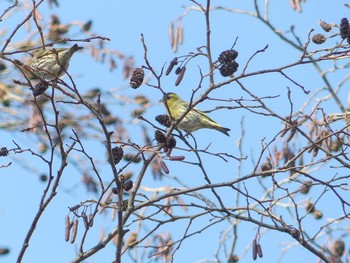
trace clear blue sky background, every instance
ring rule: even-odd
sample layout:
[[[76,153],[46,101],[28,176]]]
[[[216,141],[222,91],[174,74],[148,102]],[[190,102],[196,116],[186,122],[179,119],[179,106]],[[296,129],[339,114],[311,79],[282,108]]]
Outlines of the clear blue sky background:
[[[135,57],[137,67],[144,64],[142,46],[139,36],[143,33],[149,49],[150,62],[159,71],[164,63],[170,61],[174,56],[169,43],[168,34],[169,23],[185,12],[183,6],[193,5],[188,1],[162,0],[139,1],[83,0],[73,1],[60,1],[60,7],[49,10],[45,3],[38,10],[44,15],[57,14],[64,23],[73,20],[85,21],[93,19],[93,32],[111,39],[106,46]],[[257,50],[269,45],[268,50],[264,54],[260,54],[251,65],[248,71],[278,67],[296,61],[299,55],[298,51],[284,44],[262,24],[252,17],[219,11],[214,11],[211,17],[213,42],[212,49],[215,58],[224,50],[231,47],[236,37],[238,37],[236,48],[239,52],[238,62],[241,66],[238,73],[251,55]],[[11,251],[10,255],[0,258],[0,262],[15,262],[24,237],[37,210],[44,186],[37,177],[21,167],[21,162],[15,162],[8,168],[0,170],[0,245],[9,247]],[[81,177],[71,166],[60,187],[58,195],[43,216],[32,239],[23,262],[68,262],[74,258],[76,247],[64,241],[64,216],[68,211],[67,207],[94,196],[79,185]],[[195,134],[201,148],[211,143],[211,151],[229,152],[237,156],[238,152],[236,141],[241,136],[240,121],[244,115],[246,133],[244,155],[256,155],[260,150],[260,142],[266,136],[269,141],[282,124],[268,118],[250,118],[252,115],[243,110],[231,111],[224,110],[211,113],[212,117],[218,122],[231,129],[231,137],[227,137],[209,130],[199,131]],[[154,106],[145,113],[145,117],[153,121],[154,116],[165,111],[157,102],[161,97],[159,93],[145,85],[136,91],[128,88],[128,80],[122,80],[120,68],[113,72],[108,72],[108,66],[95,63],[86,50],[74,56],[69,70],[81,91],[97,86],[103,89],[121,88],[120,94],[125,95],[143,94],[151,98]],[[271,1],[270,16],[272,23],[283,31],[287,31],[290,25],[294,24],[301,41],[305,42],[309,29],[314,28],[319,32],[318,19],[333,23],[339,23],[341,18],[349,14],[349,10],[342,6],[343,1],[307,1],[301,14],[291,10],[288,1]],[[296,110],[300,107],[307,97],[300,89],[279,76],[273,75],[266,75],[243,81],[246,85],[258,95],[270,96],[282,94],[280,98],[272,101],[270,106],[283,116],[288,114],[290,110],[286,103],[287,85],[291,88]],[[203,259],[214,259],[214,254],[222,230],[227,226],[216,226],[199,235],[185,241],[176,256],[175,262],[212,262]],[[315,262],[315,256],[295,246],[284,255],[285,242],[292,243],[292,239],[283,234],[270,232],[262,237],[261,242],[264,249],[264,257],[256,262],[293,262],[297,259],[302,262]],[[205,44],[204,17],[200,12],[193,12],[183,19],[184,33],[184,45],[180,46],[177,55],[186,54]],[[195,60],[188,65],[188,71],[179,88],[174,86],[175,76],[171,75],[163,79],[162,86],[166,91],[174,91],[185,99],[189,99],[193,87],[197,85],[199,78],[198,65],[205,69],[207,65]],[[226,163],[210,158],[211,162],[206,165],[213,182],[221,182],[237,176],[237,161]],[[316,74],[309,66],[285,71],[312,92],[322,86]],[[192,167],[185,171],[180,163],[168,163],[172,175],[177,176],[191,186],[205,184],[199,171]],[[241,256],[256,234],[256,227],[250,223],[239,229],[239,242],[237,253]],[[15,132],[10,134],[1,132],[1,146],[14,147],[12,139],[25,146],[31,136]],[[240,98],[243,92],[235,85],[230,85],[212,93],[212,97],[233,98]],[[213,6],[220,5],[238,9],[253,11],[251,1],[239,1],[212,1]],[[113,228],[107,215],[96,221],[95,228],[89,239],[96,242],[101,227],[105,227],[107,231]],[[113,257],[114,245],[109,245],[105,250],[85,262],[110,262]],[[22,13],[3,23],[15,27],[24,17]],[[154,182],[149,175],[143,185],[154,187],[169,183],[168,181]],[[184,230],[177,224],[170,224],[170,232],[179,232],[179,239]],[[39,175],[46,170],[42,165],[33,163]],[[134,141],[142,142],[138,137],[139,131],[136,127],[132,133]],[[205,101],[199,108],[206,109],[216,105]],[[250,252],[239,262],[252,262]],[[235,198],[230,194],[223,193],[223,198],[228,201]],[[8,5],[8,1],[2,1],[0,5],[1,11]],[[1,158],[0,165],[12,160]],[[339,111],[335,106],[328,105],[330,110]],[[112,179],[112,174],[106,174],[106,180]],[[312,43],[310,50],[318,48]],[[345,100],[348,90],[343,90]],[[28,153],[27,160],[34,161]],[[254,191],[253,186],[247,186],[250,191]],[[198,221],[193,231],[200,227]],[[205,224],[209,218],[205,218],[201,223]],[[218,75],[216,80],[225,80]],[[246,175],[252,170],[243,170]],[[126,255],[123,262],[129,262]],[[310,225],[315,221],[310,218]]]

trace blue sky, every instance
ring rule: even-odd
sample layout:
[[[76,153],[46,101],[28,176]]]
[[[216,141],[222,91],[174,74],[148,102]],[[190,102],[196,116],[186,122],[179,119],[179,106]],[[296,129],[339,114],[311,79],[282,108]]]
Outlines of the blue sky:
[[[82,21],[93,20],[92,31],[111,40],[106,43],[106,47],[118,50],[126,55],[131,55],[135,58],[136,66],[144,65],[141,33],[144,35],[151,64],[158,71],[175,56],[170,47],[168,36],[169,23],[176,20],[185,10],[182,6],[191,6],[192,2],[171,0],[167,1],[154,0],[150,1],[74,0],[76,1],[60,1],[60,8],[49,9],[45,3],[38,9],[46,18],[55,13],[60,17],[62,24],[74,20]],[[0,165],[12,161],[12,166],[0,170],[0,198],[1,202],[0,211],[1,232],[0,245],[9,247],[12,251],[8,256],[1,258],[1,262],[15,262],[20,246],[36,212],[44,187],[35,174],[27,172],[28,167],[34,167],[37,175],[44,173],[47,168],[29,154],[19,156],[12,154],[10,159],[1,158]],[[239,72],[255,51],[269,45],[267,51],[258,55],[248,69],[249,72],[277,67],[297,61],[300,52],[282,43],[274,34],[252,17],[220,11],[216,11],[211,14],[213,45],[212,50],[215,59],[223,50],[231,48],[236,36],[238,40],[235,48],[239,53],[237,60],[240,65]],[[53,262],[68,262],[74,257],[77,247],[64,241],[64,217],[67,213],[67,207],[72,206],[87,198],[96,198],[80,186],[81,177],[73,167],[68,167],[68,176],[64,177],[57,196],[43,216],[31,241],[23,262],[39,262],[38,259]],[[202,130],[195,133],[200,148],[204,148],[210,144],[210,149],[215,152],[228,152],[238,157],[237,141],[241,134],[240,120],[244,117],[245,133],[243,154],[252,159],[243,165],[243,175],[252,171],[252,165],[260,150],[262,139],[270,140],[282,125],[278,120],[262,117],[256,118],[244,110],[229,111],[223,110],[210,113],[217,122],[231,129],[230,137],[208,130]],[[110,72],[108,66],[93,62],[86,49],[72,58],[69,72],[74,77],[80,92],[97,86],[104,90],[117,90],[119,95],[133,96],[140,94],[148,96],[152,101],[152,107],[143,115],[153,122],[154,116],[165,112],[164,107],[157,102],[162,98],[160,92],[144,85],[138,90],[128,89],[128,80],[121,80],[121,63],[116,71]],[[293,23],[300,38],[304,43],[310,29],[315,27],[315,32],[322,32],[317,23],[318,19],[337,24],[342,17],[348,15],[348,9],[342,6],[342,1],[323,1],[306,1],[302,15],[290,9],[288,1],[271,1],[270,17],[273,24],[285,32]],[[276,74],[272,74],[243,79],[244,84],[260,96],[273,96],[281,94],[279,98],[267,102],[269,106],[283,116],[288,115],[290,110],[289,106],[286,102],[287,91],[286,86],[290,87],[295,109],[299,109],[308,97],[300,89]],[[176,255],[175,262],[216,262],[203,259],[213,259],[221,235],[228,225],[216,225],[203,233],[185,241]],[[291,238],[282,233],[267,232],[260,241],[264,249],[264,257],[256,262],[295,262],[296,258],[309,262],[315,261],[315,256],[294,245],[285,255],[281,252],[287,243],[294,243]],[[176,55],[184,55],[205,44],[204,25],[204,16],[198,12],[193,11],[183,19],[184,35],[184,44],[180,46]],[[162,79],[163,90],[176,92],[185,99],[189,99],[193,88],[197,85],[200,77],[198,67],[207,68],[204,60],[198,59],[190,62],[185,76],[180,86],[174,87],[176,76],[172,74]],[[237,161],[231,161],[227,163],[205,156],[206,167],[213,182],[221,182],[237,176]],[[189,186],[195,186],[205,183],[197,168],[188,166],[184,169],[178,162],[167,162],[172,176],[177,176]],[[285,71],[312,92],[323,85],[310,65]],[[256,226],[246,223],[239,230],[239,244],[236,252],[241,256],[256,234]],[[2,146],[13,147],[12,139],[24,146],[31,144],[32,136],[17,132],[8,133],[1,131]],[[210,94],[217,98],[238,98],[245,96],[236,84],[231,84]],[[97,240],[102,227],[108,232],[115,226],[109,222],[109,214],[101,216],[90,236],[88,244]],[[220,5],[238,9],[246,9],[253,11],[251,1],[212,1],[212,6]],[[110,262],[113,256],[114,246],[109,244],[106,249],[86,262]],[[171,179],[154,182],[150,174],[144,181],[144,186],[153,187],[174,183]],[[141,144],[139,124],[134,121],[130,125],[132,139]],[[13,29],[24,16],[24,12],[5,21],[4,23]],[[181,238],[183,225],[175,223],[169,225],[170,231],[175,232],[174,238]],[[235,192],[231,191],[222,191],[223,198],[234,205]],[[193,225],[194,232],[211,219],[207,216]],[[97,144],[103,156],[102,146],[97,142],[91,142],[86,145],[89,151],[93,152]],[[203,102],[197,108],[206,109],[216,106],[213,102]],[[240,262],[251,262],[250,249]],[[339,111],[335,105],[324,103],[330,111]],[[246,185],[250,191],[262,191],[254,185]],[[346,101],[347,90],[343,89],[340,96]],[[8,5],[7,1],[3,1],[0,5],[1,10]],[[226,80],[220,76],[216,76],[217,82]],[[105,96],[102,100],[110,101],[114,98]],[[106,182],[113,175],[106,172]],[[310,50],[318,48],[315,44],[310,44]],[[28,163],[15,160],[24,157]],[[120,107],[112,104],[111,107],[117,111]],[[325,70],[331,63],[325,63]],[[127,255],[124,262],[130,262]],[[7,38],[1,37],[2,44]],[[340,77],[335,73],[334,80]],[[319,230],[316,223],[314,231]],[[316,222],[310,218],[310,224]],[[131,231],[136,230],[133,224]],[[192,249],[198,246],[202,249]],[[124,114],[117,112],[120,117]]]

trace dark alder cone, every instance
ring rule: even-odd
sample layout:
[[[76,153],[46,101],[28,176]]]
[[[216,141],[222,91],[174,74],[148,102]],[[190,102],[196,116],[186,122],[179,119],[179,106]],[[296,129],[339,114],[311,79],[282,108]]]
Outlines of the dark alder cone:
[[[333,253],[338,257],[342,257],[343,253],[344,255],[345,245],[344,240],[340,239],[338,239],[338,241],[337,239],[333,245]]]
[[[239,66],[237,62],[233,61],[234,62],[228,62],[224,64],[221,65],[219,69],[221,75],[224,77],[230,76],[237,71],[238,67]]]
[[[325,36],[322,34],[317,34],[313,36],[312,41],[316,44],[323,44],[326,40]]]
[[[344,39],[349,37],[349,22],[347,18],[342,18],[340,25],[340,37],[341,35],[342,39]]]
[[[124,211],[126,211],[128,208],[128,204],[129,200],[127,199],[128,200],[123,200],[122,209]]]
[[[171,137],[167,138],[166,145],[166,147],[170,148],[174,148],[176,145],[176,140],[173,136],[169,136]]]
[[[36,97],[42,94],[47,90],[49,86],[47,82],[43,81],[40,81],[39,83],[35,85],[33,91],[33,95]]]
[[[123,185],[124,190],[127,191],[131,190],[133,186],[133,181],[129,180],[127,180]]]
[[[266,160],[261,166],[261,168],[260,168],[262,172],[268,171],[273,169],[273,167],[270,161],[268,160]],[[271,174],[273,173],[267,173],[269,174],[265,174],[261,175],[264,177],[273,175]]]
[[[114,147],[112,150],[112,156],[115,164],[118,164],[123,157],[124,153],[122,148],[120,147]]]
[[[225,50],[227,51],[223,51],[219,56],[218,61],[223,64],[226,63],[234,61],[237,57],[238,56],[238,52],[235,50]]]
[[[11,251],[7,248],[0,248],[0,255],[5,255],[9,253]]]
[[[261,170],[264,171],[268,171],[272,169],[273,168],[271,162],[270,161],[266,161],[263,165],[262,163]]]
[[[317,210],[315,210],[312,214],[314,218],[318,220],[322,218],[323,217],[323,213],[321,211]]]
[[[305,210],[310,213],[313,213],[315,210],[315,206],[311,201],[307,201],[306,205],[305,206]]]
[[[6,65],[4,63],[0,63],[0,71],[2,71],[6,69]]]
[[[165,134],[159,130],[156,130],[155,133],[155,138],[158,143],[166,143],[167,140]]]
[[[234,263],[239,262],[239,258],[238,255],[232,254],[230,254],[227,260],[228,263]]]
[[[113,194],[117,195],[118,193],[119,192],[117,187],[113,187],[111,190]]]
[[[309,191],[312,185],[312,181],[311,180],[307,180],[309,181],[304,182],[302,186],[300,188],[300,192],[303,194],[307,194]]]
[[[143,82],[144,78],[144,70],[141,68],[135,68],[132,74],[132,76],[130,80],[130,86],[135,89],[140,87]]]
[[[330,146],[330,149],[332,152],[336,152],[340,150],[343,144],[343,139],[341,138],[337,138],[334,142],[333,140]]]
[[[8,154],[8,149],[6,147],[2,147],[0,150],[0,156],[7,156]]]
[[[294,228],[290,231],[290,234],[295,238],[299,238],[300,236],[300,231]]]
[[[46,182],[48,178],[49,177],[45,174],[41,174],[39,178],[41,182]]]
[[[170,117],[166,114],[161,114],[163,115],[157,115],[155,118],[156,121],[162,125],[166,127],[170,127],[171,125],[171,121]]]
[[[178,64],[178,60],[176,56],[170,63],[166,71],[165,75],[169,75],[170,74],[174,67],[174,66]]]

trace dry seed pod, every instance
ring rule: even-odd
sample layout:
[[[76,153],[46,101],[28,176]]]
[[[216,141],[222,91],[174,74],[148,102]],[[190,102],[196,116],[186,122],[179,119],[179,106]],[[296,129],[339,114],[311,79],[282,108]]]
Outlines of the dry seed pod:
[[[332,30],[332,26],[329,24],[321,20],[317,21],[319,22],[319,24],[324,31],[326,32],[330,32]]]
[[[163,171],[167,174],[169,174],[169,170],[167,166],[163,160],[160,160],[160,165]]]
[[[85,30],[85,32],[90,30],[92,25],[92,20],[88,20],[85,24],[83,24],[82,29],[84,32]]]
[[[109,60],[109,70],[111,71],[117,68],[117,63],[116,63],[114,58],[112,57],[110,57]]]
[[[140,155],[127,153],[128,154],[124,154],[123,159],[128,162],[138,163],[142,161],[140,160],[142,160]]]
[[[65,241],[67,242],[69,241],[70,233],[71,225],[69,215],[66,215],[65,220]]]
[[[171,161],[183,161],[185,158],[185,156],[170,156],[169,159]]]
[[[307,201],[305,205],[305,210],[309,213],[313,213],[315,210],[315,206],[311,201]]]
[[[257,244],[257,253],[260,258],[264,257],[263,256],[263,254],[262,249],[260,244]]]
[[[333,152],[338,152],[341,148],[343,144],[343,139],[338,137],[336,137],[336,140],[331,142],[330,149]]]
[[[181,68],[181,72],[180,70],[177,80],[176,78],[175,86],[178,86],[181,82],[184,76],[186,70],[186,66],[184,66]]]
[[[149,99],[146,97],[142,95],[136,95],[134,99],[136,103],[137,103],[144,106],[148,104],[149,103]]]
[[[78,228],[78,219],[75,219],[73,222],[72,229],[72,233],[70,241],[71,245],[72,244],[75,242],[77,234]]]
[[[130,248],[136,247],[135,246],[137,243],[137,233],[135,232],[134,232],[130,233],[130,234],[126,241],[126,246]]]
[[[256,260],[257,258],[257,244],[256,239],[254,239],[252,245],[252,254],[253,260]]]
[[[78,204],[74,206],[69,208],[69,210],[73,212],[73,211],[77,210],[80,206],[80,204]]]

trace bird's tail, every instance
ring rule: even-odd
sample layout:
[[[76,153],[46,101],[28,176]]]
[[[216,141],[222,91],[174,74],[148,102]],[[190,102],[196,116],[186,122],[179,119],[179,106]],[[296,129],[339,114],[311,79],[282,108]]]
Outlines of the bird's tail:
[[[229,131],[231,130],[228,128],[223,127],[219,126],[214,126],[216,127],[211,127],[214,129],[223,133],[228,136],[230,136],[228,132]]]

